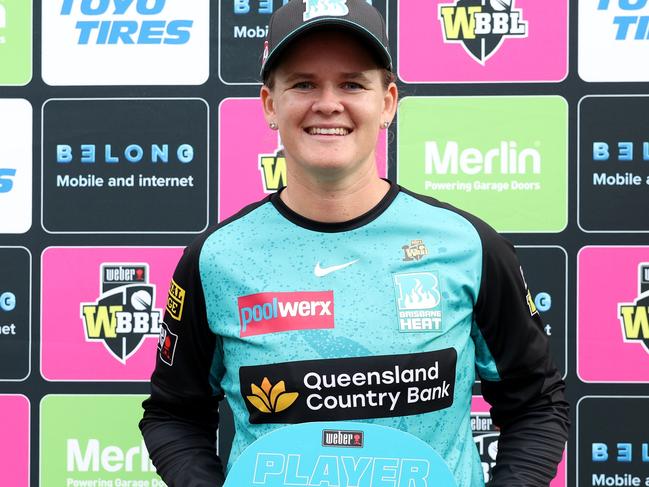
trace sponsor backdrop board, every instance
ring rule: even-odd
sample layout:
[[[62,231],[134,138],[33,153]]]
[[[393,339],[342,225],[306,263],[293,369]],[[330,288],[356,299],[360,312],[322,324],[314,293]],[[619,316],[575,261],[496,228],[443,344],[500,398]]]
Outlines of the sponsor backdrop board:
[[[114,99],[68,100],[48,100],[43,107],[42,175],[43,183],[43,226],[46,231],[54,233],[97,232],[112,233],[150,233],[199,232],[207,226],[208,216],[208,104],[201,99]]]
[[[647,314],[649,302],[649,247],[585,247],[578,254],[578,343],[577,364],[579,377],[585,382],[649,382],[649,319]]]
[[[1,0],[0,5],[0,67],[0,85],[27,85],[32,77],[32,26],[33,4],[32,0]]]
[[[567,140],[568,106],[566,100],[559,96],[525,97],[406,97],[399,105],[397,181],[412,191],[431,196],[459,207],[480,217],[500,232],[560,232],[567,226],[568,180],[568,163]]]
[[[269,16],[287,0],[41,0],[0,0],[0,395],[23,395],[35,406],[46,394],[111,394],[83,404],[106,404],[114,394],[147,394],[156,345],[166,349],[156,336],[157,313],[164,311],[171,274],[182,249],[203,230],[280,187],[286,176],[277,135],[266,127],[259,106],[259,65]],[[409,188],[475,213],[507,236],[515,245],[556,362],[566,378],[573,419],[565,472],[567,486],[634,480],[593,477],[607,469],[577,475],[576,448],[588,425],[595,431],[607,418],[585,415],[577,432],[574,420],[579,398],[596,394],[646,394],[649,330],[643,266],[649,261],[646,186],[648,162],[649,0],[367,0],[385,14],[401,100],[398,117],[377,145],[378,173]],[[7,465],[29,473],[29,481],[3,477],[0,484],[38,486],[42,430],[36,411],[28,438],[32,447],[28,465],[9,459]],[[222,406],[220,452],[227,458],[233,430],[231,414]],[[632,417],[645,444],[649,428],[635,412],[637,402],[623,402],[619,416]],[[0,412],[21,425],[22,415],[2,402]],[[138,410],[140,399],[115,406]],[[340,8],[347,0],[327,0],[327,7]],[[633,445],[633,468],[642,447]],[[617,445],[610,445],[611,458],[618,456]],[[592,401],[606,410],[609,403]]]
[[[41,372],[45,379],[55,381],[144,381],[149,379],[154,366],[155,356],[163,315],[167,300],[167,290],[176,264],[182,252],[182,248],[133,247],[129,248],[64,248],[50,247],[42,253],[42,271]]]
[[[228,98],[221,103],[219,109],[219,179],[219,220],[221,221],[236,213],[245,206],[258,200],[286,185],[286,163],[282,153],[282,145],[279,132],[270,130],[264,118],[259,98]],[[385,131],[381,131],[376,149],[377,167],[381,177],[387,177],[387,140]]]
[[[490,0],[410,0],[398,2],[398,30],[399,78],[409,83],[538,82],[557,82],[566,78],[568,71],[568,0]]]
[[[42,24],[43,80],[50,85],[199,85],[207,81],[209,73],[209,34],[210,2],[186,2],[182,0],[130,1],[91,1],[59,0],[42,2]]]
[[[40,487],[58,487],[68,485],[144,485],[148,487],[166,487],[156,474],[138,428],[140,405],[146,396],[140,395],[47,395],[40,401]]]
[[[10,381],[23,380],[28,377],[30,370],[31,330],[31,255],[27,248],[21,247],[0,247],[0,381]]]
[[[0,99],[0,233],[26,233],[32,225],[32,202],[33,198],[32,189],[32,107],[26,99]]]
[[[649,486],[649,471],[646,466],[649,461],[649,445],[647,441],[646,418],[649,405],[649,397],[605,396],[607,397],[587,396],[579,401],[577,407],[577,422],[576,426],[578,435],[577,452],[577,487],[604,486]]]
[[[649,64],[638,60],[647,58],[649,54],[649,3],[645,0],[578,0],[578,13],[578,66],[579,76],[586,82],[632,82],[649,81]]]
[[[489,414],[490,405],[480,396],[474,396],[472,400],[471,409],[471,425],[473,433],[473,437],[481,460],[484,476],[485,483],[493,480],[491,469],[495,466],[495,462],[498,450],[498,440],[500,435],[500,431],[493,423]],[[557,469],[557,474],[550,484],[550,487],[567,487],[567,459],[565,451],[564,456]]]
[[[0,438],[0,458],[2,458],[2,481],[4,485],[15,487],[29,487],[30,441],[30,403],[27,397],[22,395],[0,395],[0,430],[2,434]]]
[[[646,116],[649,106],[649,96],[588,96],[579,101],[579,188],[578,207],[579,227],[585,231],[598,232],[649,232],[649,219],[638,214],[637,209],[649,205],[649,121]]]

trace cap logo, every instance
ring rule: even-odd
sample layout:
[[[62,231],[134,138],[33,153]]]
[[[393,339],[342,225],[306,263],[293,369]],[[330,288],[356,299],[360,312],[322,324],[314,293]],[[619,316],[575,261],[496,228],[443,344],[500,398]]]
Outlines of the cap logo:
[[[348,6],[346,4],[348,0],[302,0],[305,5],[305,10],[303,15],[303,19],[305,22],[318,17],[327,16],[346,16],[349,12]]]

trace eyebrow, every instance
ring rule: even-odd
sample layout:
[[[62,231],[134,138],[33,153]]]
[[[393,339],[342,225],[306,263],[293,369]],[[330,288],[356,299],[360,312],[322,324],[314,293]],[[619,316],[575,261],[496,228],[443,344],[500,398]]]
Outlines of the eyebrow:
[[[348,80],[355,80],[362,81],[368,83],[372,80],[363,72],[358,72],[353,72],[341,73],[341,78]],[[285,82],[289,83],[298,79],[304,79],[311,80],[317,77],[311,73],[304,73],[296,72],[289,75],[285,80]]]

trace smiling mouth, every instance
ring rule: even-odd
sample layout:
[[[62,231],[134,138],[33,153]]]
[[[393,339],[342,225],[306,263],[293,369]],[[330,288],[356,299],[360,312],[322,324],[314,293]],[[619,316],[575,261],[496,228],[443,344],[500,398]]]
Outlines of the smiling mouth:
[[[309,127],[304,130],[310,135],[316,135],[339,136],[345,136],[352,132],[352,130],[343,127],[331,128]]]

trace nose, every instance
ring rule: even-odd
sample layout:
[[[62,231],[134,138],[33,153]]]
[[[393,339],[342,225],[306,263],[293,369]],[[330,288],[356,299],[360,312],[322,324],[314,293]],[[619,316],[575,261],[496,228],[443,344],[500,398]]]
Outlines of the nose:
[[[344,110],[344,106],[337,91],[334,86],[325,85],[319,90],[318,95],[312,106],[312,111],[328,115],[341,112]]]

